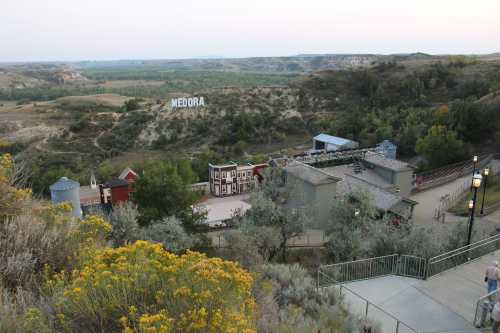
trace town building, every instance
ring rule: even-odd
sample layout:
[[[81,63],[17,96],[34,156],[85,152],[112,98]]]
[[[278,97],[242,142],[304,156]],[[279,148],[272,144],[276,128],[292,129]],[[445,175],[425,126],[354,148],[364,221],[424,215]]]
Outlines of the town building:
[[[129,183],[134,183],[138,176],[136,172],[129,167],[126,167],[121,173],[118,178],[121,179],[125,180]]]
[[[210,193],[213,195],[218,197],[246,193],[254,189],[263,178],[261,173],[263,169],[267,167],[267,164],[258,164],[238,165],[235,163],[228,163],[230,164],[217,165],[209,164],[209,173]]]
[[[322,151],[326,152],[357,148],[359,146],[358,142],[347,139],[329,135],[323,133],[318,135],[313,138],[313,151]]]
[[[136,172],[127,166],[120,174],[117,178],[98,185],[95,177],[93,173],[91,174],[90,185],[88,186],[80,186],[79,192],[80,196],[80,205],[87,210],[91,207],[97,208],[98,206],[110,204],[113,205],[130,200],[134,191],[134,184],[138,176]]]
[[[393,185],[374,172],[368,171],[361,175],[353,170],[353,165],[343,165],[330,168],[320,169],[292,159],[286,166],[287,182],[291,183],[292,193],[289,202],[290,207],[309,206],[318,221],[328,221],[333,201],[336,196],[352,193],[366,192],[372,200],[373,205],[379,212],[381,217],[387,214],[396,220],[403,221],[408,221],[412,219],[414,207],[417,203],[400,194]]]
[[[119,204],[128,201],[130,197],[130,192],[129,183],[123,179],[117,178],[106,182],[102,187],[104,189],[109,189],[109,195],[104,197],[104,202],[109,202],[113,205]]]

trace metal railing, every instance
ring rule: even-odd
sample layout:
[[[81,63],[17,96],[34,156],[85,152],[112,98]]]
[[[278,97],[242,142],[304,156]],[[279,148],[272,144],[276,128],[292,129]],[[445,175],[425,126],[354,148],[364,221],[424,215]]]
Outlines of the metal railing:
[[[377,257],[335,264],[321,266],[318,268],[318,272],[323,274],[318,274],[318,286],[323,286],[321,275],[328,276],[329,280],[326,281],[327,285],[332,280],[338,283],[361,280],[381,276],[395,274],[394,268],[398,258],[397,254]]]
[[[475,308],[475,312],[474,316],[473,325],[477,325],[478,328],[480,323],[478,321],[480,317],[480,313],[479,310],[481,309],[482,305],[483,302],[488,299],[490,302],[498,300],[500,297],[500,289],[496,289],[496,290],[485,295],[479,298],[476,303]]]
[[[396,275],[407,277],[411,277],[421,279],[425,279],[427,267],[427,263],[426,259],[420,257],[409,255],[399,255],[398,262],[396,268]]]
[[[414,256],[393,254],[384,256],[376,257],[341,263],[321,266],[318,269],[318,277],[317,283],[318,287],[329,284],[333,281],[340,283],[351,281],[355,281],[388,275],[397,275],[424,279],[426,275],[426,259]],[[329,277],[325,281],[324,277]]]
[[[370,301],[344,285],[340,285],[339,288],[340,295],[351,301],[350,306],[351,311],[356,312],[362,316],[373,320],[382,326],[381,331],[386,333],[393,332],[398,333],[409,332],[418,333],[418,330],[409,325]],[[347,293],[352,294],[354,297],[349,298]],[[358,304],[360,300],[362,304]]]
[[[344,297],[344,301],[349,301],[348,306],[352,312],[356,312],[363,317],[372,319],[376,322],[382,325],[382,332],[387,332],[404,333],[408,332],[419,333],[416,329],[396,317],[370,301],[366,298],[357,293],[319,270],[318,271],[318,281],[321,279],[328,281],[327,285],[333,285],[334,288],[339,288],[340,295]],[[347,291],[349,294],[345,293],[343,295],[343,291]],[[352,297],[347,297],[351,293]],[[393,321],[392,325],[389,324]],[[388,319],[390,320],[383,320]]]
[[[426,277],[436,275],[470,261],[473,260],[500,249],[500,234],[498,234],[471,244],[442,254],[429,259],[428,261],[427,268]]]

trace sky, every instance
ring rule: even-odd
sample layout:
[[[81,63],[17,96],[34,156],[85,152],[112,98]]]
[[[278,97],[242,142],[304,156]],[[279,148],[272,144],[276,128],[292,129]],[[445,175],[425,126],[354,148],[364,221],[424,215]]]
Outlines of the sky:
[[[136,59],[164,59],[217,57],[283,56],[312,53],[376,53],[380,54],[422,52],[437,54],[472,54],[500,52],[500,0],[300,0],[126,0],[0,0],[0,61],[58,61]]]

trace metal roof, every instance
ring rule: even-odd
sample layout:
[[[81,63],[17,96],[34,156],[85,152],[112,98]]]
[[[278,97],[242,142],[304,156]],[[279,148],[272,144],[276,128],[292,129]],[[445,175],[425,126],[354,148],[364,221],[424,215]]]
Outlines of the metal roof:
[[[134,171],[129,167],[128,167],[124,169],[121,173],[118,178],[122,179],[126,179],[125,178],[129,173],[131,173],[135,176],[137,177],[137,173]]]
[[[384,168],[395,171],[411,170],[412,168],[408,163],[398,160],[386,158],[382,154],[373,152],[368,152],[365,156],[365,161]]]
[[[122,187],[128,186],[128,182],[126,180],[118,178],[116,178],[111,180],[110,180],[105,183],[104,186],[105,187],[109,188]]]
[[[337,182],[341,180],[341,178],[336,177],[325,172],[321,170],[300,162],[296,161],[291,161],[285,168],[286,172],[300,179],[313,185],[320,185],[333,183]]]
[[[61,177],[60,179],[49,187],[51,191],[61,191],[73,189],[79,187],[80,185],[79,183],[70,179],[66,177]]]
[[[314,140],[331,144],[335,145],[340,146],[344,145],[348,143],[352,143],[356,142],[348,139],[337,137],[322,133],[314,137]]]
[[[403,197],[385,190],[379,187],[369,183],[361,179],[358,179],[347,174],[343,181],[338,183],[337,190],[338,193],[342,194],[346,193],[359,192],[369,193],[372,198],[374,206],[378,209],[382,211],[387,211],[403,200]]]

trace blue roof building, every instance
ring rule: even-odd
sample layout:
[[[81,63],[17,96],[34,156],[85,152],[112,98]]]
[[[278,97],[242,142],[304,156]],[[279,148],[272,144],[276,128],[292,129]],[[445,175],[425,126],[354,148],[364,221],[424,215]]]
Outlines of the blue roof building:
[[[315,150],[334,151],[346,149],[351,149],[356,148],[359,146],[358,142],[348,139],[337,137],[322,133],[318,135],[313,138],[313,149]]]

